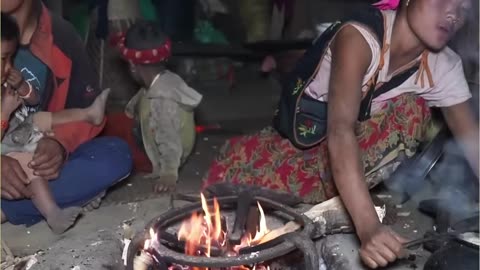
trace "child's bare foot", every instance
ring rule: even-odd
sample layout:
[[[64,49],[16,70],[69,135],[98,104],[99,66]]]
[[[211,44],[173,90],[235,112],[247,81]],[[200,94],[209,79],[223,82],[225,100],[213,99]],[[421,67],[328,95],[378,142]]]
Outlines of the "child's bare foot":
[[[165,175],[163,176],[153,175],[154,174],[146,176],[146,178],[157,178],[156,183],[154,186],[154,192],[159,194],[164,193],[170,193],[175,191],[178,177],[173,175]]]
[[[91,106],[87,108],[87,116],[90,122],[96,125],[100,125],[104,119],[106,103],[108,98],[108,96],[111,90],[109,89],[105,89],[95,100]]]
[[[72,207],[68,208],[62,209],[47,218],[47,222],[50,227],[54,233],[58,234],[62,234],[63,233],[73,226],[75,222],[81,213],[82,212],[82,208],[78,207]]]
[[[163,183],[156,183],[154,187],[154,192],[158,194],[167,193],[171,193],[175,191],[176,189],[176,184],[171,184],[173,185],[166,184],[162,182]]]
[[[177,189],[176,188],[178,177],[174,175],[163,175],[156,181],[158,181],[155,185],[153,190],[157,193],[168,193],[173,192]]]

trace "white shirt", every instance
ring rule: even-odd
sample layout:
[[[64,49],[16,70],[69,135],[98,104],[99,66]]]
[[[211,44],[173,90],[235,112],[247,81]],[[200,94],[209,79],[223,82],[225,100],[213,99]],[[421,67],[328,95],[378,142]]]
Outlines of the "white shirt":
[[[416,79],[420,70],[399,86],[375,98],[372,103],[372,112],[378,110],[384,102],[402,94],[409,93],[414,93],[424,98],[430,107],[447,107],[461,103],[472,97],[464,73],[461,59],[454,51],[446,47],[438,53],[428,52],[427,65],[422,66],[425,69],[429,69],[431,73],[433,85],[430,85],[428,77],[425,71],[419,79]],[[327,101],[331,66],[331,50],[328,48],[322,62],[318,73],[306,89],[305,92],[310,96],[321,101]],[[368,83],[379,67],[381,59],[382,49],[376,38],[370,30],[359,24],[351,23],[362,35],[370,46],[372,53],[372,59],[362,84],[362,92],[368,91]],[[390,44],[392,35],[393,24],[395,19],[396,11],[391,10],[383,11],[386,22],[386,45]],[[390,52],[388,49],[384,55],[384,64],[378,75],[378,82],[388,82],[392,76],[387,74],[389,69],[390,59]]]

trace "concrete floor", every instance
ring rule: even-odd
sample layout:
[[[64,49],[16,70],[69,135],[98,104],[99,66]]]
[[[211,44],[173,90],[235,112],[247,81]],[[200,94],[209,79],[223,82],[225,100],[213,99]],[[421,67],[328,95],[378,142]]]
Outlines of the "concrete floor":
[[[2,225],[2,238],[16,256],[26,256],[42,251],[37,257],[38,261],[32,269],[122,269],[121,259],[123,232],[122,224],[128,224],[135,230],[139,230],[150,220],[169,208],[169,197],[152,194],[152,181],[142,179],[142,175],[134,175],[109,192],[100,209],[86,214],[81,218],[73,229],[60,236],[53,235],[44,222],[28,228],[21,226]],[[278,88],[272,80],[262,78],[252,71],[253,67],[244,67],[238,73],[237,80],[239,84],[234,90],[197,87],[204,96],[204,100],[199,109],[199,124],[221,124],[223,130],[207,132],[199,135],[195,151],[180,173],[179,191],[186,193],[197,193],[201,185],[201,178],[219,149],[227,138],[238,134],[251,132],[269,124],[278,96]],[[417,200],[413,200],[402,207],[402,212],[411,212],[409,217],[399,217],[393,227],[404,236],[412,239],[422,236],[425,231],[432,229],[432,221],[415,210]],[[342,244],[339,254],[347,257],[352,264],[353,269],[363,269],[357,258],[358,243],[353,235],[338,235],[327,238]],[[417,251],[417,262],[400,262],[387,269],[411,269],[412,263],[420,267],[428,256],[423,251]],[[386,193],[381,188],[375,193]]]

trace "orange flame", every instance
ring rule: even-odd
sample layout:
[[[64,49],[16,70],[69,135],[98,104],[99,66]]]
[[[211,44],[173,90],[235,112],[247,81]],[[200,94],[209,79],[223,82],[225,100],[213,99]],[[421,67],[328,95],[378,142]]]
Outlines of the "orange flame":
[[[260,204],[260,203],[257,202],[257,204],[260,214],[259,226],[257,231],[255,235],[255,237],[252,241],[251,245],[257,245],[264,236],[269,233],[269,229],[268,229],[265,216],[264,211]]]
[[[190,218],[182,223],[178,233],[178,239],[185,242],[185,254],[193,256],[202,256],[211,257],[213,248],[221,250],[223,254],[229,255],[238,253],[241,248],[258,244],[263,237],[269,232],[266,221],[265,215],[260,203],[257,203],[260,215],[259,223],[256,230],[254,237],[248,233],[242,237],[241,244],[233,247],[228,248],[226,241],[226,228],[222,228],[221,210],[218,202],[216,198],[213,199],[213,210],[207,203],[205,196],[201,193],[201,202],[203,213],[193,213]],[[230,269],[246,270],[249,269],[242,266]],[[207,270],[204,268],[192,267],[192,270]],[[267,266],[261,269],[269,269]]]
[[[220,207],[218,202],[216,198],[214,198],[214,215],[215,213],[214,226],[215,230],[213,235],[214,239],[220,239],[220,237],[222,234],[222,227],[221,220]]]
[[[186,254],[191,255],[196,255],[197,250],[201,243],[203,231],[202,225],[203,221],[203,216],[196,213],[193,213],[189,221],[190,222],[184,222],[181,227],[178,233],[178,239],[186,241],[186,245],[185,250]]]
[[[259,245],[257,244],[261,244],[261,241],[264,236],[269,233],[263,208],[261,207],[260,203],[257,202],[258,209],[260,214],[259,224],[253,239],[252,238],[252,234],[248,233],[242,237],[241,244],[234,247],[235,252],[239,253],[239,250],[245,247]]]

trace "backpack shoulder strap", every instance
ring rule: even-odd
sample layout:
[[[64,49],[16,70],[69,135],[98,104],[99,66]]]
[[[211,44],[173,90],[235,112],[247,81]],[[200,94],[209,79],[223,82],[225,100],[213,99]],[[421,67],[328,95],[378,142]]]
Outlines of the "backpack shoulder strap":
[[[370,88],[360,104],[360,108],[358,120],[363,121],[368,120],[370,117],[371,106],[373,99],[385,93],[386,93],[402,84],[411,77],[414,73],[418,71],[419,67],[419,64],[415,64],[415,65],[407,69],[401,73],[397,75],[392,78],[387,82],[383,84],[377,89],[376,89],[375,85],[371,85]]]
[[[294,96],[300,96],[303,94],[303,90],[308,86],[309,82],[317,72],[323,56],[331,41],[342,26],[350,22],[353,22],[361,24],[369,28],[377,37],[381,48],[383,47],[384,35],[384,20],[382,12],[376,8],[369,5],[363,9],[348,16],[334,23],[316,39],[310,48],[305,52],[303,56],[298,62],[295,68],[287,76],[285,81],[284,90],[288,92],[288,95],[292,95],[292,90],[294,90]]]

